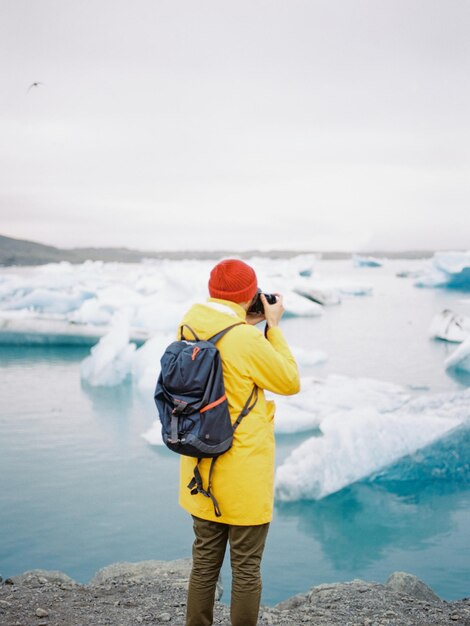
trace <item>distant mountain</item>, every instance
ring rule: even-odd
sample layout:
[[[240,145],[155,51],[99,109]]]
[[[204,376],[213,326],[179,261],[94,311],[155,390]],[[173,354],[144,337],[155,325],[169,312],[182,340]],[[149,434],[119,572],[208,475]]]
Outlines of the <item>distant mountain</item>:
[[[68,261],[72,263],[81,263],[87,260],[96,260],[126,262],[139,262],[144,258],[162,258],[168,255],[152,252],[145,252],[121,248],[83,248],[63,249],[26,240],[20,240],[0,235],[0,265],[6,266],[19,265],[39,265],[53,262]]]
[[[73,263],[81,263],[87,260],[100,260],[110,262],[139,262],[146,258],[163,259],[214,259],[232,255],[244,258],[259,256],[277,258],[289,258],[304,253],[316,253],[312,251],[263,251],[251,250],[242,252],[238,251],[173,251],[155,252],[141,251],[124,248],[81,248],[65,249],[26,240],[22,240],[0,235],[0,266],[17,266],[40,265],[54,262],[67,261]],[[402,252],[357,252],[364,255],[382,258],[426,258],[433,255],[433,251],[404,251]],[[336,251],[316,252],[322,259],[345,259],[350,258],[354,251],[348,252]]]

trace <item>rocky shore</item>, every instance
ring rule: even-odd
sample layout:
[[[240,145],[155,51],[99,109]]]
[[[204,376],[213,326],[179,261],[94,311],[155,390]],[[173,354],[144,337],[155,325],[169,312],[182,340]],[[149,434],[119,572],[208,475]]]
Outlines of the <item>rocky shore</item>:
[[[0,625],[5,626],[129,626],[141,624],[148,626],[166,623],[176,626],[184,626],[186,590],[191,562],[186,559],[175,561],[148,561],[137,563],[118,563],[100,570],[88,584],[79,584],[61,572],[35,570],[0,581]],[[470,625],[470,598],[452,602],[443,601],[428,587],[416,577],[402,572],[396,572],[383,584],[356,580],[346,583],[325,584],[311,588],[309,592],[295,596],[273,607],[261,607],[259,625],[306,626],[417,626]],[[230,625],[228,606],[216,602],[214,625]]]

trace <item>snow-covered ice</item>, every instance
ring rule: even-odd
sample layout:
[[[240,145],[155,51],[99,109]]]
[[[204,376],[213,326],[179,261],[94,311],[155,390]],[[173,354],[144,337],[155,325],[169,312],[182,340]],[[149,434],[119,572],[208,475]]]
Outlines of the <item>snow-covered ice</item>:
[[[214,260],[155,260],[136,264],[90,261],[76,265],[64,262],[31,268],[22,268],[16,272],[0,274],[0,311],[3,319],[19,320],[18,313],[26,313],[24,319],[28,318],[23,338],[25,346],[31,342],[54,343],[54,336],[59,336],[60,343],[66,342],[68,337],[71,344],[78,343],[72,333],[75,327],[78,341],[86,335],[89,343],[105,334],[109,330],[111,321],[117,313],[125,314],[135,334],[139,329],[149,336],[156,332],[173,331],[175,323],[193,303],[207,299],[207,282]],[[316,264],[318,259],[315,255],[301,255],[290,259],[253,258],[247,261],[257,269],[259,284],[265,292],[282,292],[287,317],[309,317],[322,315],[323,307],[309,297],[304,297],[295,292],[295,280],[313,280],[300,275],[317,276]],[[4,332],[0,329],[0,342],[11,342],[11,333]],[[45,318],[65,323],[47,326],[44,322]],[[20,344],[21,324],[16,329],[16,342]],[[36,319],[38,333],[32,333]],[[352,288],[355,293],[362,290],[357,286]]]
[[[421,287],[446,287],[470,290],[470,250],[465,252],[456,251],[436,252],[427,268],[424,269],[421,276],[415,281],[415,285]]]
[[[80,371],[82,380],[93,386],[113,386],[121,383],[128,377],[131,372],[134,354],[136,348],[135,344],[129,342],[129,322],[123,315],[113,319],[111,330],[91,349],[91,354],[82,361]]]
[[[454,368],[455,369],[470,372],[470,333],[463,342],[445,361],[445,365],[446,369]]]
[[[449,309],[445,309],[440,313],[435,315],[431,322],[429,333],[431,337],[445,340],[451,342],[455,342],[459,343],[464,341],[470,334],[470,317],[460,315]]]
[[[369,256],[364,256],[356,254],[352,254],[352,259],[354,267],[378,267],[382,266],[382,261],[373,257]]]
[[[301,377],[301,391],[293,396],[280,396],[266,395],[274,398],[276,404],[275,427],[276,433],[285,434],[308,431],[321,425],[328,415],[339,410],[346,411],[353,411],[356,407],[371,406],[378,412],[391,411],[399,407],[410,398],[409,392],[399,385],[379,380],[368,378],[356,378],[335,374],[331,374],[323,379],[315,376]]]
[[[470,388],[464,391],[427,395],[415,398],[392,411],[381,412],[374,406],[358,406],[351,410],[340,410],[330,413],[321,423],[321,435],[308,438],[294,451],[276,471],[276,497],[287,502],[302,499],[320,499],[343,488],[352,483],[370,476],[403,457],[438,440],[462,424],[470,422]]]

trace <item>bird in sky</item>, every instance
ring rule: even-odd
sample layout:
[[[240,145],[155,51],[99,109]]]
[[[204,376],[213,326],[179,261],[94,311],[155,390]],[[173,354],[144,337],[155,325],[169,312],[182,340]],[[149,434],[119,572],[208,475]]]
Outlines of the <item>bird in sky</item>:
[[[34,87],[39,87],[40,85],[44,85],[44,83],[37,81],[39,82],[33,82],[29,87],[27,91],[27,93]]]

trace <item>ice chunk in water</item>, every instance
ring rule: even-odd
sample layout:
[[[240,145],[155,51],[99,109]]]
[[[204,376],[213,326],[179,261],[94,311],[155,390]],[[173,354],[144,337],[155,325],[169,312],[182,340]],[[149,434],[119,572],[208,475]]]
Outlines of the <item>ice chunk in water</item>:
[[[451,251],[445,252],[441,251],[434,254],[432,261],[432,265],[423,271],[423,275],[414,284],[420,287],[449,287],[470,290],[470,251],[463,252],[457,251],[458,252]]]
[[[470,372],[470,334],[465,340],[445,361],[445,365],[446,369],[453,368],[464,371]]]
[[[449,309],[445,309],[439,314],[435,315],[431,323],[429,332],[431,337],[442,339],[451,342],[460,342],[464,341],[466,337],[470,335],[470,318],[458,314]]]
[[[334,374],[330,374],[326,379],[310,376],[301,378],[301,392],[293,396],[276,396],[275,432],[285,434],[306,431],[316,428],[331,414],[339,410],[352,411],[358,407],[367,406],[373,407],[376,412],[394,411],[408,401],[411,396],[403,387],[392,383],[368,378],[353,378]]]
[[[321,423],[322,436],[309,438],[293,451],[276,473],[276,494],[279,499],[287,501],[302,499],[320,499],[376,472],[440,438],[470,418],[470,389],[461,392],[441,394],[414,399],[393,412],[380,413],[373,407],[360,407],[350,411],[337,411],[327,416]]]
[[[81,363],[80,370],[82,380],[93,386],[113,386],[121,383],[129,376],[132,366],[134,353],[136,348],[135,344],[129,344],[129,321],[121,316],[116,318],[110,331],[100,339],[99,343],[91,349],[91,354]]]

